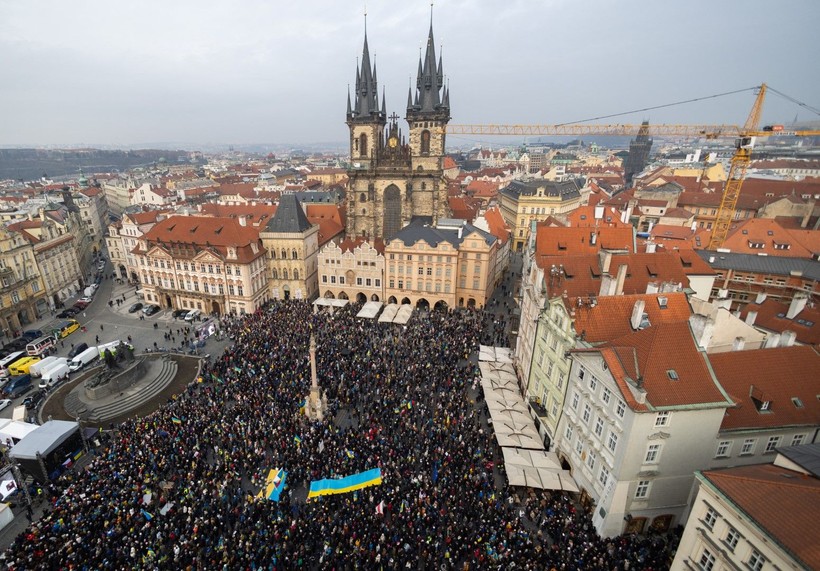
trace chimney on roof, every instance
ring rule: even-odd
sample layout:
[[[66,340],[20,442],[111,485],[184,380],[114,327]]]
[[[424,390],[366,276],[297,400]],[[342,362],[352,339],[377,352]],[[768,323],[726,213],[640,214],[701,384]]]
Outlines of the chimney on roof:
[[[612,295],[612,289],[614,282],[613,277],[606,273],[601,275],[601,283],[599,291],[599,297]]]
[[[600,264],[602,273],[609,273],[612,257],[612,253],[608,251],[602,250],[599,253]]]
[[[732,351],[740,351],[744,350],[745,346],[745,338],[743,337],[736,337],[733,342]]]
[[[757,311],[749,311],[745,319],[745,323],[750,326],[754,326],[754,324],[756,320],[757,315]]]
[[[594,207],[594,219],[599,220],[603,219],[604,215],[604,206],[599,204]]]
[[[797,294],[791,301],[789,308],[786,315],[787,319],[794,319],[797,315],[801,313],[805,307],[807,302],[807,298],[805,295]]]
[[[755,304],[761,304],[765,301],[767,297],[767,293],[763,292],[759,292],[756,297],[755,302]]]
[[[659,289],[658,284],[657,282],[649,282],[647,285],[646,289],[646,293],[649,294],[653,294],[658,293]]]
[[[780,338],[779,347],[789,347],[793,346],[796,339],[796,332],[788,330],[784,331],[780,334]]]
[[[657,245],[653,242],[650,241],[646,242],[646,253],[655,253]]]
[[[590,233],[590,245],[595,245],[597,242],[597,234],[593,231],[591,232]]]
[[[816,199],[812,198],[808,200],[806,212],[801,222],[800,228],[807,228],[810,219],[814,211],[815,200]]]
[[[247,220],[245,216],[239,216],[238,219],[239,224],[244,227],[247,226]]]
[[[706,316],[699,314],[694,314],[689,317],[689,322],[692,333],[699,347],[705,351],[708,347],[712,337],[715,323],[714,320],[710,319]]]
[[[627,272],[627,264],[621,264],[618,269],[618,270],[614,295],[622,295],[623,293],[624,284]]]
[[[633,330],[638,330],[640,327],[645,307],[645,300],[637,300],[634,304],[630,322]]]
[[[776,348],[778,345],[781,337],[777,334],[771,334],[766,337],[765,342],[763,348]]]

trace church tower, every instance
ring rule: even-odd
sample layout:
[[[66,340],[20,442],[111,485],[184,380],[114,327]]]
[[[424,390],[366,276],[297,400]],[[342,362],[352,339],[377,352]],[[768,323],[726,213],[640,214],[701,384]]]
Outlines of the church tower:
[[[407,119],[410,128],[408,142],[401,131],[396,113],[392,114],[388,125],[384,92],[379,106],[375,64],[371,67],[366,32],[361,67],[357,66],[355,98],[348,97],[346,122],[350,130],[350,163],[347,199],[347,235],[388,239],[418,216],[424,217],[435,223],[448,215],[447,188],[443,176],[443,166],[446,124],[449,120],[449,91],[444,87],[441,57],[436,63],[431,22],[425,59],[419,61],[416,91],[408,94]]]

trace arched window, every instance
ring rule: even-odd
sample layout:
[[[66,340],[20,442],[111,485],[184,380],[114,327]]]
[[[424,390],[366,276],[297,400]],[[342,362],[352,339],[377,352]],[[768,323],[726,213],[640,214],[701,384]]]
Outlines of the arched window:
[[[271,249],[270,251],[270,255],[271,259],[276,259],[276,256],[275,249]]]
[[[282,279],[287,280],[288,278],[288,272],[287,268],[284,268],[282,271]]]
[[[367,146],[367,135],[363,133],[359,137],[359,147],[360,157],[368,157]]]
[[[281,249],[281,259],[287,259],[287,254],[285,248]]]
[[[292,251],[292,259],[297,259],[298,257],[297,251],[298,250],[294,249]]]
[[[429,130],[424,130],[421,134],[421,154],[425,155],[430,153],[430,142],[431,136]]]
[[[278,273],[277,268],[272,268],[272,279],[278,279]]]
[[[427,183],[423,182],[421,184],[421,190],[426,190],[426,184]]]
[[[366,193],[361,193],[359,198],[360,202],[365,202],[367,201],[367,197]]]
[[[299,278],[299,274],[297,269],[294,269],[293,272],[293,278],[294,280],[298,280]]]

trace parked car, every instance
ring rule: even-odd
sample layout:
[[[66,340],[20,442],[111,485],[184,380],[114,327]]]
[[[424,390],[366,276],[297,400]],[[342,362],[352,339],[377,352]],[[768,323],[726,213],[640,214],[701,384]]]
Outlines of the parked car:
[[[27,374],[18,376],[12,377],[3,389],[3,394],[9,397],[14,398],[23,394],[33,388],[33,384],[31,382],[31,376]]]
[[[172,313],[172,317],[177,318],[184,317],[191,310],[185,309],[175,309]]]
[[[24,399],[22,404],[29,410],[36,408],[43,401],[44,397],[44,393],[40,391],[33,395],[28,396]]]
[[[68,308],[57,314],[56,317],[61,319],[70,318],[74,317],[80,310],[75,308]]]
[[[90,304],[93,300],[93,298],[89,296],[85,296],[77,300],[77,302],[82,302],[88,304]]]
[[[135,313],[141,309],[143,308],[143,304],[139,302],[136,302],[129,307],[128,310],[129,313]]]
[[[22,350],[25,350],[26,346],[29,342],[29,340],[22,338],[18,338],[11,341],[2,347],[2,350],[9,353]]]
[[[72,372],[82,369],[86,365],[99,357],[99,352],[96,346],[86,349],[71,360],[69,366],[69,371]]]
[[[78,300],[78,301],[74,303],[73,308],[78,312],[85,310],[86,308],[89,304],[89,302],[82,301]]]
[[[0,410],[2,410],[6,408],[11,405],[12,401],[11,399],[2,399],[4,400],[0,400]]]
[[[161,310],[160,306],[154,304],[150,304],[143,309],[143,313],[147,316],[149,316],[153,315],[159,311]]]
[[[37,330],[28,330],[23,332],[22,337],[29,339],[32,341],[39,338],[44,336],[44,333],[39,329]]]
[[[68,352],[68,356],[69,360],[72,359],[87,349],[88,349],[88,344],[84,342],[76,345]]]
[[[187,313],[184,319],[187,321],[191,322],[199,318],[202,312],[198,309],[193,309]]]

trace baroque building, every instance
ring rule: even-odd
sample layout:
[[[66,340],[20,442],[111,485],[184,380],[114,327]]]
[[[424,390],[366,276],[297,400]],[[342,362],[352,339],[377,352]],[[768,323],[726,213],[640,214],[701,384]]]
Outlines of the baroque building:
[[[444,83],[442,60],[436,58],[431,21],[425,56],[419,60],[416,87],[408,92],[406,118],[409,128],[409,136],[405,137],[398,125],[398,116],[394,113],[388,118],[384,90],[380,104],[375,63],[371,66],[368,44],[365,36],[361,66],[357,67],[354,98],[348,97],[346,122],[350,130],[350,160],[346,232],[348,237],[360,236],[389,239],[416,216],[425,216],[435,225],[439,218],[447,218],[447,188],[443,178],[444,168],[445,130],[450,117],[449,90]]]

